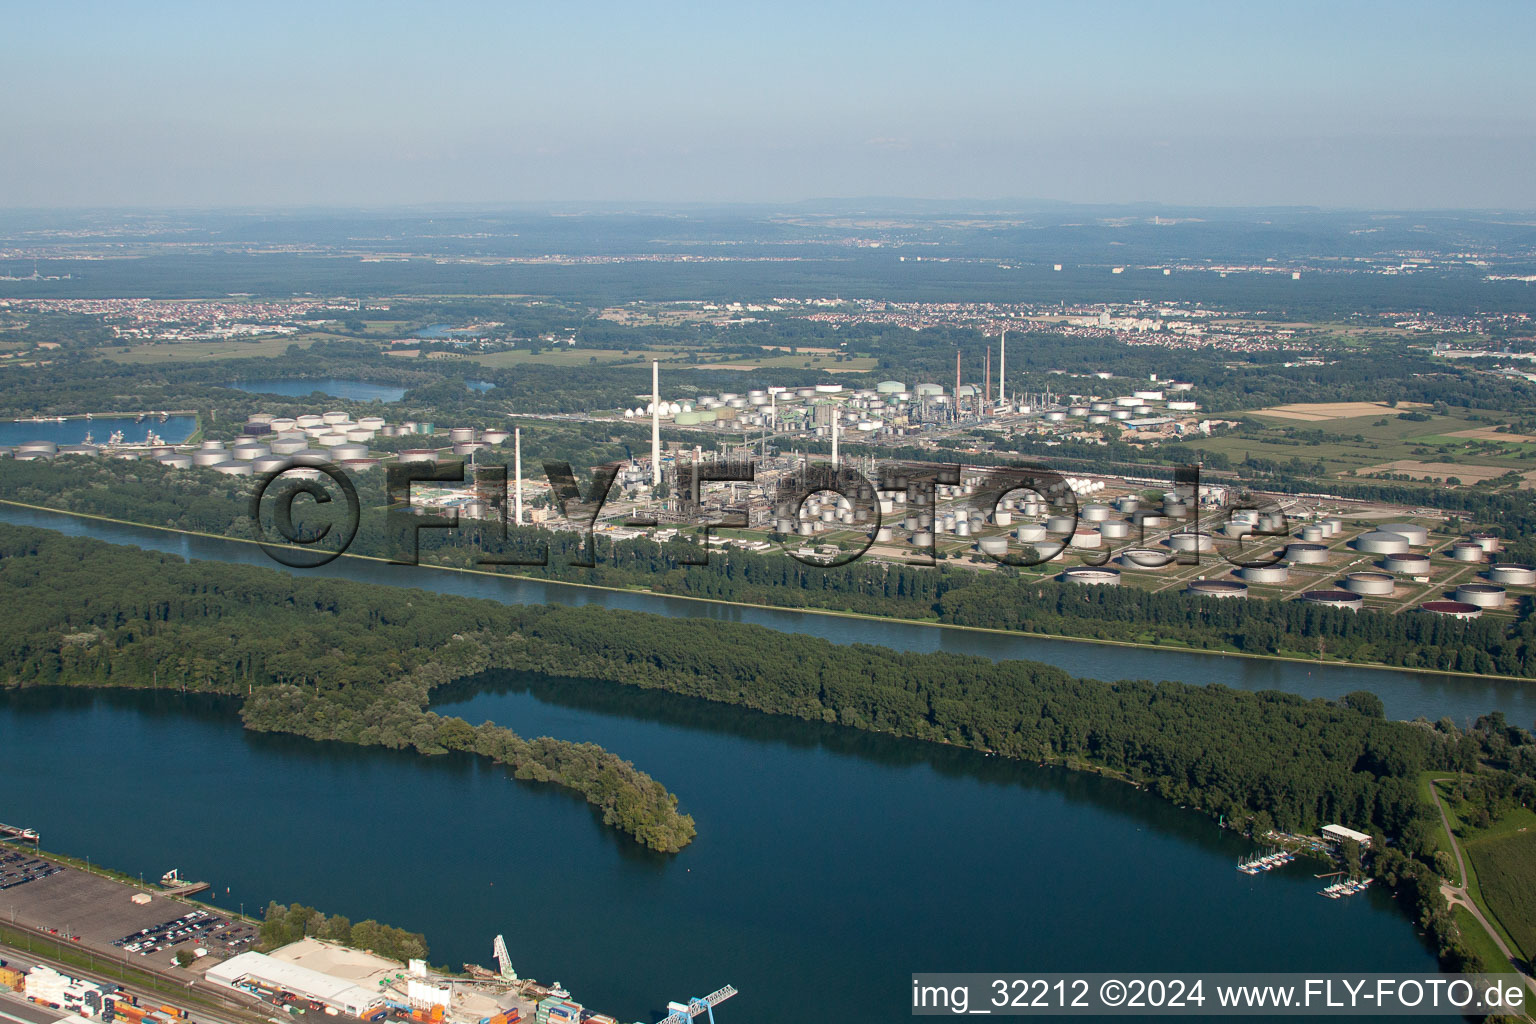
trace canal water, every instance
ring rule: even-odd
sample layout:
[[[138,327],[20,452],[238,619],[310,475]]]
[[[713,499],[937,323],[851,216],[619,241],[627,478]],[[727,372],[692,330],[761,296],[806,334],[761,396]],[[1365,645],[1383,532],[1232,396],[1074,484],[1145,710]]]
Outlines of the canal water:
[[[0,446],[14,446],[34,441],[49,441],[59,445],[85,444],[87,433],[95,444],[105,444],[115,431],[122,431],[126,443],[143,444],[151,430],[168,444],[179,444],[191,435],[196,426],[196,418],[192,416],[171,416],[162,422],[157,415],[150,415],[141,420],[131,417],[70,418],[61,423],[54,420],[39,422],[29,420],[0,422]]]
[[[304,572],[509,602],[593,605],[675,616],[753,623],[778,630],[815,635],[837,643],[868,643],[923,653],[937,649],[998,659],[1032,659],[1061,667],[1075,676],[1112,680],[1130,678],[1221,684],[1252,691],[1275,689],[1329,700],[1358,689],[1371,690],[1382,698],[1389,716],[1401,719],[1449,717],[1462,724],[1492,710],[1503,710],[1512,723],[1536,724],[1536,683],[1157,650],[941,628],[905,623],[829,616],[787,609],[747,608],[637,593],[611,592],[556,583],[526,581],[344,558],[316,570],[284,570],[255,546],[0,505],[0,521],[51,529],[198,559],[219,560],[282,569],[283,571]]]
[[[40,690],[0,692],[2,820],[39,828],[45,845],[151,878],[171,868],[212,884],[216,904],[253,910],[276,898],[425,932],[435,963],[490,962],[493,936],[504,933],[519,973],[564,984],[584,1004],[627,1021],[660,1019],[666,1002],[733,984],[742,993],[718,1011],[722,1024],[775,1024],[800,1017],[875,1024],[906,1019],[912,971],[1433,971],[1434,959],[1395,902],[1378,890],[1336,902],[1315,895],[1321,884],[1302,863],[1252,878],[1233,869],[1249,845],[1202,816],[1107,780],[654,693],[506,673],[442,691],[438,710],[535,734],[596,741],[664,780],[698,822],[699,838],[678,856],[650,854],[605,826],[580,798],[459,755],[439,758],[243,732],[233,702],[160,693]]]
[[[274,379],[233,382],[226,385],[231,388],[257,394],[268,394],[289,397],[307,397],[317,391],[332,397],[358,401],[398,402],[404,396],[406,389],[401,387],[376,384],[359,380],[327,378],[323,379]]]

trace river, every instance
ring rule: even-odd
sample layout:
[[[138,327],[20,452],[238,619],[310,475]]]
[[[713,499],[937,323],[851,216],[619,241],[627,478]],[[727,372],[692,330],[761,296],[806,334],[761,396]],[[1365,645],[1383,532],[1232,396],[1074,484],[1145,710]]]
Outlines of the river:
[[[175,866],[183,876],[213,882],[215,902],[252,911],[272,899],[302,902],[358,920],[371,917],[427,934],[435,963],[490,962],[492,938],[503,932],[519,973],[563,984],[588,1006],[626,1020],[658,1020],[666,1002],[733,984],[742,994],[719,1010],[721,1024],[774,1024],[798,1017],[877,1024],[905,1019],[911,971],[1010,970],[1433,971],[1435,961],[1395,902],[1380,890],[1336,902],[1318,897],[1314,868],[1301,863],[1255,878],[1234,871],[1234,860],[1252,847],[1203,816],[1099,778],[609,685],[500,674],[441,693],[438,709],[525,732],[599,742],[665,780],[699,824],[699,839],[676,857],[649,853],[602,824],[587,804],[560,789],[510,780],[503,769],[462,756],[432,757],[243,732],[231,701],[157,693],[40,690],[0,693],[4,820],[39,828],[45,845],[151,878]]]
[[[1099,679],[1148,678],[1219,684],[1245,690],[1280,690],[1310,697],[1334,698],[1361,688],[1382,697],[1390,717],[1435,721],[1446,715],[1463,724],[1490,710],[1503,710],[1511,722],[1529,726],[1536,721],[1536,683],[1115,646],[783,610],[746,607],[343,558],[316,570],[287,570],[252,545],[0,505],[0,521],[57,530],[187,557],[220,560],[300,572],[408,587],[514,603],[592,604],[667,615],[754,623],[785,632],[802,632],[840,643],[870,643],[910,651],[948,650],[996,659],[1031,659],[1056,665],[1072,674]]]

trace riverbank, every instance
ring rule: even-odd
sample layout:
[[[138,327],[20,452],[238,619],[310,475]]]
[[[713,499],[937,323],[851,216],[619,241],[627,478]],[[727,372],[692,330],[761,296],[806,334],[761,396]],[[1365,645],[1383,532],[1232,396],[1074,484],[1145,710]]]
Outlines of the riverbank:
[[[1519,676],[1403,666],[1335,658],[1305,658],[1297,656],[1256,654],[1229,649],[1202,648],[1178,643],[1147,643],[962,625],[937,621],[821,608],[738,601],[664,592],[647,588],[614,586],[554,579],[511,572],[503,572],[423,563],[415,567],[442,572],[617,594],[650,596],[704,605],[923,627],[957,633],[1045,640],[1100,647],[1243,659],[1259,663],[1282,663],[1311,666],[1354,668],[1419,675],[1496,680],[1530,685],[1534,680]],[[1,505],[177,535],[263,547],[257,540],[120,519],[0,498]],[[345,553],[341,558],[382,565],[398,564],[384,557]],[[291,548],[307,553],[309,549]]]

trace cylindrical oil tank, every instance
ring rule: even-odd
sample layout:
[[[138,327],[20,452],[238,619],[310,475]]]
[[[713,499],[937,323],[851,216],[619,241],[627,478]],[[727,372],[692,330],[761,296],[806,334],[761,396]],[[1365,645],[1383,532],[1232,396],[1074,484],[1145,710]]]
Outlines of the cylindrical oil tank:
[[[1163,511],[1166,516],[1176,519],[1181,519],[1186,517],[1189,512],[1189,507],[1186,502],[1178,501],[1165,501],[1163,504]]]
[[[237,444],[231,449],[231,453],[237,460],[248,461],[271,454],[271,450],[267,445],[255,444]]]
[[[1013,533],[1020,543],[1037,543],[1045,540],[1048,532],[1045,526],[1037,523],[1020,524]]]
[[[1423,546],[1427,545],[1429,537],[1427,528],[1419,525],[1410,523],[1390,523],[1380,527],[1378,532],[1394,533],[1404,537],[1411,546]]]
[[[1088,522],[1102,522],[1110,518],[1112,511],[1109,506],[1101,504],[1088,504],[1081,509],[1080,518]]]
[[[431,463],[437,461],[438,455],[436,449],[405,449],[398,452],[397,459],[398,463]]]
[[[1408,552],[1410,545],[1408,538],[1400,534],[1378,530],[1363,534],[1354,541],[1357,551],[1372,554],[1391,554]]]
[[[340,465],[345,469],[354,474],[372,469],[380,464],[380,459],[369,457],[340,460]]]
[[[225,443],[221,440],[204,440],[200,446],[200,450],[213,451],[220,451],[225,450]]]
[[[1130,532],[1130,524],[1121,520],[1113,520],[1101,523],[1098,528],[1100,533],[1105,539],[1113,540],[1127,538]]]
[[[1252,566],[1242,568],[1239,572],[1245,581],[1255,584],[1281,584],[1289,581],[1289,568],[1284,565],[1278,565]]]
[[[290,455],[305,449],[307,445],[305,440],[285,439],[279,439],[272,442],[269,447],[274,455]]]
[[[1398,553],[1386,555],[1382,561],[1382,567],[1387,571],[1401,574],[1418,576],[1428,574],[1430,567],[1430,560],[1428,556],[1419,553],[1409,552]]]
[[[332,456],[338,460],[367,458],[369,450],[366,444],[349,443],[337,445],[331,449]]]
[[[1286,518],[1282,515],[1270,513],[1259,516],[1257,523],[1258,531],[1270,535],[1278,535],[1287,528]]]
[[[295,418],[295,425],[301,429],[323,426],[325,421],[321,416],[314,414],[303,414]]]
[[[1077,521],[1073,516],[1052,516],[1047,519],[1046,526],[1047,532],[1061,534],[1071,533],[1076,529]]]
[[[1248,598],[1248,587],[1246,583],[1234,580],[1197,580],[1189,583],[1186,588],[1188,593],[1196,595],[1221,599],[1228,598]]]
[[[236,476],[253,476],[253,469],[251,463],[236,461],[228,461],[211,466],[214,471],[225,475]]]
[[[1307,525],[1302,528],[1300,535],[1301,540],[1306,542],[1317,543],[1323,541],[1325,537],[1324,529],[1319,525]]]
[[[1000,508],[993,513],[992,519],[993,525],[1004,526],[1008,526],[1012,524],[1012,513],[1006,509]]]
[[[1512,563],[1500,563],[1490,566],[1487,575],[1490,582],[1495,584],[1507,586],[1527,586],[1536,585],[1536,570],[1529,566]]]
[[[362,429],[370,430],[376,432],[382,429],[386,425],[386,421],[382,417],[370,416],[367,416],[358,418],[357,426]]]
[[[1396,578],[1387,572],[1360,571],[1346,574],[1343,580],[1343,588],[1353,593],[1368,596],[1389,596],[1394,593]]]
[[[816,528],[815,523],[808,521],[797,524],[797,533],[801,536],[812,536]]]
[[[978,549],[984,554],[1000,558],[1006,555],[1008,550],[1007,538],[1002,536],[982,537],[978,542]]]
[[[1323,564],[1328,560],[1328,550],[1324,545],[1301,542],[1295,542],[1287,545],[1285,551],[1285,559],[1294,564]]]
[[[375,433],[374,430],[357,427],[345,431],[348,440],[352,442],[365,443],[371,441]]]
[[[329,431],[320,434],[313,438],[314,443],[319,446],[329,448],[348,443],[345,432],[335,431]]]
[[[955,532],[958,537],[967,537],[971,535],[971,527],[968,521],[959,521],[955,527]]]
[[[1341,518],[1331,517],[1323,520],[1321,524],[1324,530],[1325,537],[1332,537],[1337,535],[1342,532],[1343,526]]]
[[[1072,534],[1069,543],[1072,548],[1083,549],[1095,549],[1102,546],[1103,536],[1095,529],[1079,529]]]
[[[1458,541],[1453,544],[1448,552],[1450,559],[1465,562],[1481,562],[1484,558],[1486,553],[1481,546],[1471,541]]]
[[[248,436],[263,436],[273,433],[269,422],[254,422],[248,421],[242,428],[242,434]]]
[[[1222,527],[1222,531],[1226,537],[1237,539],[1250,535],[1254,532],[1254,527],[1251,523],[1234,520],[1229,522]]]
[[[876,531],[874,540],[878,543],[890,542],[893,538],[892,528],[885,526],[881,526]]]
[[[1140,506],[1140,501],[1139,497],[1132,495],[1127,495],[1116,499],[1115,506],[1121,514],[1128,515],[1137,511]]]
[[[455,443],[451,447],[453,454],[459,456],[468,456],[485,448],[484,442],[472,441]],[[366,455],[366,446],[359,446],[363,448],[363,454]]]
[[[280,433],[294,430],[297,425],[296,419],[288,417],[275,417],[268,423],[273,433]]]
[[[1491,584],[1470,582],[1457,585],[1454,596],[1456,600],[1484,608],[1492,608],[1503,607],[1506,602],[1507,593],[1504,587]]]
[[[279,470],[288,465],[288,459],[277,455],[268,455],[252,460],[251,465],[254,473],[262,474]]]
[[[1167,517],[1154,512],[1144,511],[1138,511],[1132,515],[1132,522],[1146,529],[1158,529],[1169,525]]]
[[[1066,569],[1060,577],[1063,581],[1086,585],[1097,585],[1112,586],[1119,585],[1121,580],[1119,571],[1111,568],[1091,567],[1084,566]]]
[[[205,467],[214,466],[231,460],[228,452],[220,450],[201,449],[192,453],[191,457],[194,465]]]
[[[165,466],[175,469],[186,469],[191,467],[193,463],[192,459],[189,455],[181,454],[172,454],[158,457],[156,461]]]
[[[349,421],[349,414],[344,411],[329,411],[322,414],[321,419],[324,424],[339,424]]]
[[[449,429],[449,441],[457,443],[471,441],[474,437],[474,429],[470,427],[454,427]]]
[[[1168,552],[1143,548],[1134,548],[1122,551],[1119,556],[1120,563],[1124,568],[1140,570],[1155,570],[1167,567],[1172,561],[1173,557]]]
[[[934,543],[934,536],[930,531],[922,530],[913,534],[912,539],[912,543],[915,547],[922,548],[926,548],[931,547]]]
[[[1363,599],[1360,594],[1339,590],[1317,590],[1306,592],[1300,595],[1299,600],[1305,603],[1357,611],[1363,606]]]
[[[1460,619],[1471,619],[1479,617],[1483,610],[1478,606],[1470,603],[1452,600],[1434,600],[1420,605],[1420,610],[1433,614]]]
[[[1500,548],[1499,538],[1494,534],[1486,532],[1476,532],[1469,535],[1469,540],[1481,547],[1484,552],[1489,553],[1497,552]]]
[[[1171,534],[1168,538],[1169,547],[1174,551],[1187,552],[1214,552],[1214,542],[1212,537],[1209,533],[1193,531],[1179,531]]]

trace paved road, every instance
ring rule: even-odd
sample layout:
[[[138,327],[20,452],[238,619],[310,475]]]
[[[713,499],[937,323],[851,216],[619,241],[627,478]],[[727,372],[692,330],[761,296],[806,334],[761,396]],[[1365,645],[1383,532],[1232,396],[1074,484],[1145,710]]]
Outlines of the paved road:
[[[1430,789],[1436,807],[1440,814],[1446,835],[1451,845],[1462,883],[1458,888],[1442,880],[1441,891],[1449,903],[1462,906],[1472,915],[1487,932],[1499,949],[1516,969],[1520,971],[1532,993],[1536,995],[1536,980],[1521,967],[1522,961],[1510,949],[1498,931],[1490,923],[1468,893],[1466,881],[1469,877],[1463,852],[1450,824],[1447,812],[1439,796],[1437,787],[1432,783],[1455,780],[1448,778],[1432,779]]]

